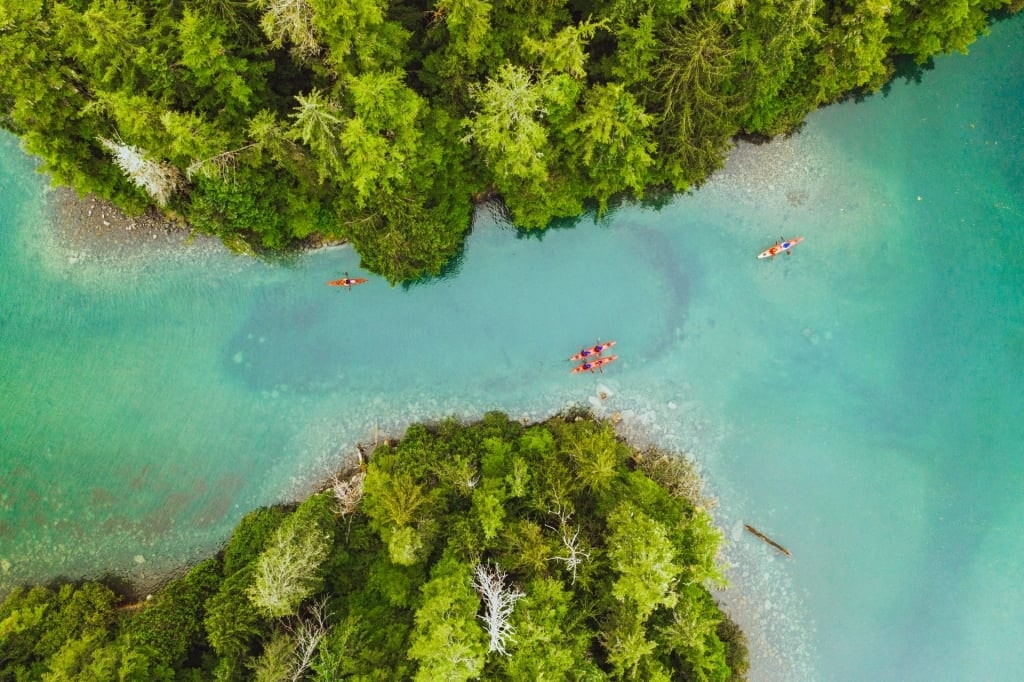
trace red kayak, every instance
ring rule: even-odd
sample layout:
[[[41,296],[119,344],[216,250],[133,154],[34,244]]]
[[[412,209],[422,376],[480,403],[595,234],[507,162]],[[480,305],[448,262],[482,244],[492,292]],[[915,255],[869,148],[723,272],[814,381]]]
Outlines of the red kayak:
[[[589,371],[591,373],[595,370],[603,371],[602,367],[618,359],[618,355],[612,355],[598,358],[592,361],[586,362],[576,367],[571,370],[572,373],[581,373]]]
[[[789,250],[803,241],[804,237],[797,237],[790,240],[784,240],[776,243],[776,244],[762,252],[756,257],[759,259],[770,258],[784,252],[788,254]]]
[[[347,271],[344,278],[333,280],[326,283],[330,286],[337,286],[349,288],[356,285],[363,284],[369,280],[365,278],[355,278],[349,277]]]
[[[607,341],[588,348],[583,349],[568,359],[571,361],[579,361],[594,355],[598,355],[604,351],[614,346],[617,343],[614,341]]]

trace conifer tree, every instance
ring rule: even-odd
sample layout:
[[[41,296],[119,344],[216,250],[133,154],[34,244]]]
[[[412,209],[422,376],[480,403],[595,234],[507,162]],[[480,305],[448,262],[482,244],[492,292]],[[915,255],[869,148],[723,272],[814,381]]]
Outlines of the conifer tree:
[[[145,152],[120,140],[115,141],[107,138],[100,138],[101,145],[110,152],[115,162],[132,182],[146,191],[160,206],[166,206],[174,193],[180,189],[183,183],[183,177],[178,169],[166,162],[155,161],[147,157]]]

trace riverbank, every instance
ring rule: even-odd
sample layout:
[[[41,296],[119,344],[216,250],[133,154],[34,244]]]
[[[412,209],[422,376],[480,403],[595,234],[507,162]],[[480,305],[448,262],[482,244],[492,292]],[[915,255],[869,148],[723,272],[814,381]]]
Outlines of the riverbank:
[[[82,197],[73,189],[66,187],[56,187],[49,190],[50,210],[54,227],[52,237],[56,249],[65,255],[70,265],[90,260],[104,260],[109,258],[130,259],[155,248],[178,247],[227,249],[220,239],[193,230],[186,222],[169,218],[153,207],[138,216],[129,216],[117,206],[92,194]],[[312,235],[300,247],[303,251],[342,246],[348,243],[344,240],[328,240]],[[255,254],[250,250],[244,254],[250,256]],[[245,252],[244,244],[240,242],[239,246]]]
[[[788,608],[792,601],[789,584],[780,584],[779,573],[786,570],[776,563],[768,570],[756,545],[745,546],[734,542],[726,549],[732,587],[715,597],[731,604],[728,609],[743,629],[751,634],[751,655],[759,680],[793,679],[792,670],[806,670],[806,651],[794,652],[792,632],[779,633],[786,627]],[[132,219],[92,199],[79,200],[71,193],[53,214],[60,217],[54,231],[66,251],[85,254],[85,260],[96,260],[98,270],[110,270],[107,265],[140,260],[148,253],[159,253],[161,258],[193,260],[196,246],[204,239],[219,254],[226,252],[217,240],[199,235],[196,241],[188,242],[188,231],[143,218]],[[768,199],[784,206],[793,206],[784,192],[809,180],[800,156],[789,144],[755,146],[742,143],[731,157],[730,164],[720,177],[701,189],[701,193],[730,194],[749,204]],[[695,408],[687,399],[693,393],[689,387],[676,388],[661,381],[653,394],[673,397],[661,409],[656,401],[643,410],[636,406],[647,403],[639,393],[630,390],[617,429],[635,446],[681,441],[704,461],[717,440],[709,423],[690,424],[688,420]],[[143,580],[141,593],[145,595],[176,572],[166,562],[160,563],[160,553],[148,544],[140,543],[128,552],[126,576],[133,581]],[[262,358],[275,338],[268,333],[264,322],[236,335],[257,340],[268,334],[267,344],[253,342],[242,347],[247,358]],[[592,408],[605,407],[613,420],[623,404],[616,400],[602,401],[602,394],[618,393],[618,384],[612,382],[613,390],[601,387],[586,399]],[[427,419],[451,412],[450,406],[415,409],[420,403],[412,402],[414,416]],[[529,392],[534,397],[522,399],[542,412],[553,404],[538,407],[536,382],[531,380]],[[169,544],[188,545],[185,526],[174,529],[181,540],[172,539]],[[335,376],[338,371],[351,371],[345,366],[326,371],[323,359],[317,375]],[[281,293],[287,300],[282,308],[291,311],[298,307],[293,293]],[[734,162],[750,173],[758,172],[757,180],[751,180],[742,172],[729,172]],[[645,340],[635,337],[622,339],[633,345],[635,359],[637,347],[644,347]],[[359,310],[348,307],[345,317],[336,323],[350,323]],[[177,570],[198,559],[196,554],[181,557]],[[734,519],[723,513],[719,523],[728,532]],[[293,344],[283,344],[290,349],[279,353],[277,357],[290,357],[294,350]],[[239,257],[230,260],[242,268],[251,259]],[[770,181],[779,189],[775,192],[764,192],[764,185]],[[373,410],[389,411],[390,402],[383,402]],[[494,395],[488,391],[488,401],[481,409],[493,406]],[[288,292],[300,291],[302,285],[297,282],[287,288]],[[530,319],[547,309],[543,307],[531,309]],[[646,328],[637,321],[624,327]],[[309,416],[310,407],[302,408],[302,418]],[[630,293],[630,300],[650,298]],[[345,411],[348,420],[353,419],[352,407]],[[133,556],[145,557],[145,563],[131,560]],[[579,323],[594,324],[590,315]],[[233,346],[224,356],[233,356],[237,348]],[[372,319],[366,318],[365,329],[371,329]],[[765,159],[764,168],[756,162],[760,156]],[[463,396],[453,404],[460,405],[468,399]],[[305,455],[296,453],[295,460],[304,461]],[[218,259],[214,267],[221,270],[224,264]],[[313,446],[309,452],[323,452],[322,448]],[[260,310],[266,310],[268,303],[263,298]],[[753,229],[746,223],[734,223],[746,229]],[[233,373],[239,366],[233,362],[229,366]],[[724,500],[731,499],[735,491],[729,491]],[[669,332],[658,339],[674,338]],[[328,312],[318,308],[321,319]],[[507,383],[503,381],[501,391],[507,391]],[[193,424],[194,416],[183,417]],[[349,348],[348,356],[359,351]],[[330,345],[325,335],[321,342]],[[130,269],[114,267],[119,272]]]
[[[80,660],[128,659],[188,676],[227,678],[226,671],[268,670],[297,656],[325,678],[387,674],[391,678],[515,679],[563,676],[573,671],[613,677],[685,676],[698,669],[717,679],[745,680],[749,665],[745,634],[716,606],[707,588],[722,574],[716,551],[722,542],[693,483],[696,473],[679,457],[627,447],[608,424],[578,409],[529,426],[495,411],[468,425],[451,420],[410,426],[400,440],[384,443],[364,466],[337,473],[328,488],[291,507],[262,508],[245,516],[221,551],[191,567],[186,575],[145,600],[122,607],[108,590],[89,584],[53,591],[14,592],[0,607],[0,621],[27,622],[15,640],[0,639],[10,649],[0,662],[0,677],[35,677],[41,672],[75,674],[60,652],[77,645]],[[639,635],[650,644],[640,654],[619,644]],[[99,628],[83,622],[81,613],[102,614]],[[490,626],[490,647],[478,617],[482,609]],[[41,606],[47,606],[45,618],[25,619]],[[593,614],[584,620],[572,616],[585,607]],[[503,594],[501,615],[494,610],[497,594]],[[461,654],[455,663],[446,658],[452,648]],[[300,635],[315,623],[315,638]],[[495,626],[496,617],[512,627]]]
[[[136,247],[154,242],[184,244],[192,239],[213,239],[195,234],[186,224],[169,219],[154,209],[149,209],[140,216],[129,216],[113,204],[92,195],[81,197],[72,188],[59,187],[51,189],[49,196],[54,218],[54,235],[59,244],[70,250],[94,254]]]

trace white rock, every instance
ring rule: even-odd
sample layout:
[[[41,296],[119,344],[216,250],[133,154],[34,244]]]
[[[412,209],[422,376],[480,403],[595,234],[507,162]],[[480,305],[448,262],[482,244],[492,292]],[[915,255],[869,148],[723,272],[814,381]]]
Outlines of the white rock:
[[[733,541],[738,541],[741,539],[744,529],[742,521],[739,520],[732,526],[730,534]]]
[[[145,563],[146,559],[143,555],[139,554],[140,555],[135,555],[133,559],[136,564],[141,564]]]

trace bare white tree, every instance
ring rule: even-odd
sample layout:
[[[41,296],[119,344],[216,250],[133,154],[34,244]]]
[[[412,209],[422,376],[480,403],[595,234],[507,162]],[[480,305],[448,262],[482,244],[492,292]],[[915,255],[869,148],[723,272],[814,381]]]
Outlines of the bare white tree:
[[[308,0],[254,0],[257,8],[264,11],[261,21],[261,26],[273,45],[280,47],[290,41],[294,54],[301,59],[313,57],[320,53],[321,49],[313,22],[313,8]]]
[[[251,148],[256,147],[256,143],[251,143],[237,149],[229,150],[205,159],[194,159],[186,169],[186,175],[190,180],[196,176],[226,180],[230,178],[237,166],[239,154]]]
[[[565,562],[567,570],[571,571],[572,581],[573,585],[576,579],[578,567],[586,560],[590,558],[589,552],[583,551],[580,546],[579,533],[579,528],[570,536],[569,533],[570,527],[566,524],[562,524],[559,529],[562,541],[567,553],[567,556],[560,556],[552,557],[548,560]]]
[[[330,486],[336,500],[336,511],[341,517],[345,517],[355,512],[363,495],[363,483],[366,476],[361,469],[346,478],[337,473],[333,476]]]
[[[485,613],[480,617],[486,624],[490,639],[489,652],[497,652],[502,655],[509,655],[505,647],[511,640],[514,630],[509,621],[516,601],[526,595],[513,586],[505,587],[506,573],[496,566],[477,564],[474,571],[474,587],[484,601]]]
[[[255,562],[255,579],[246,592],[253,604],[266,615],[279,618],[295,614],[303,601],[318,590],[322,580],[319,574],[321,564],[327,556],[330,546],[328,537],[315,526],[299,527],[295,515],[291,515],[274,533],[268,546]]]
[[[559,526],[564,527],[567,525],[573,514],[573,508],[568,504],[563,502],[560,495],[554,495],[555,509],[547,509],[548,513],[556,516],[559,520]]]
[[[305,672],[309,669],[321,640],[326,636],[328,629],[327,621],[329,614],[326,607],[328,597],[324,596],[312,602],[307,608],[304,615],[297,617],[293,623],[286,624],[285,628],[291,633],[294,644],[294,657],[291,663],[289,674],[291,682],[296,682],[304,676]]]
[[[119,138],[115,140],[99,137],[100,144],[112,154],[115,162],[134,184],[142,188],[161,205],[166,205],[170,197],[182,184],[182,175],[177,168],[167,162],[157,162],[147,158],[145,152],[136,147],[129,145]]]

